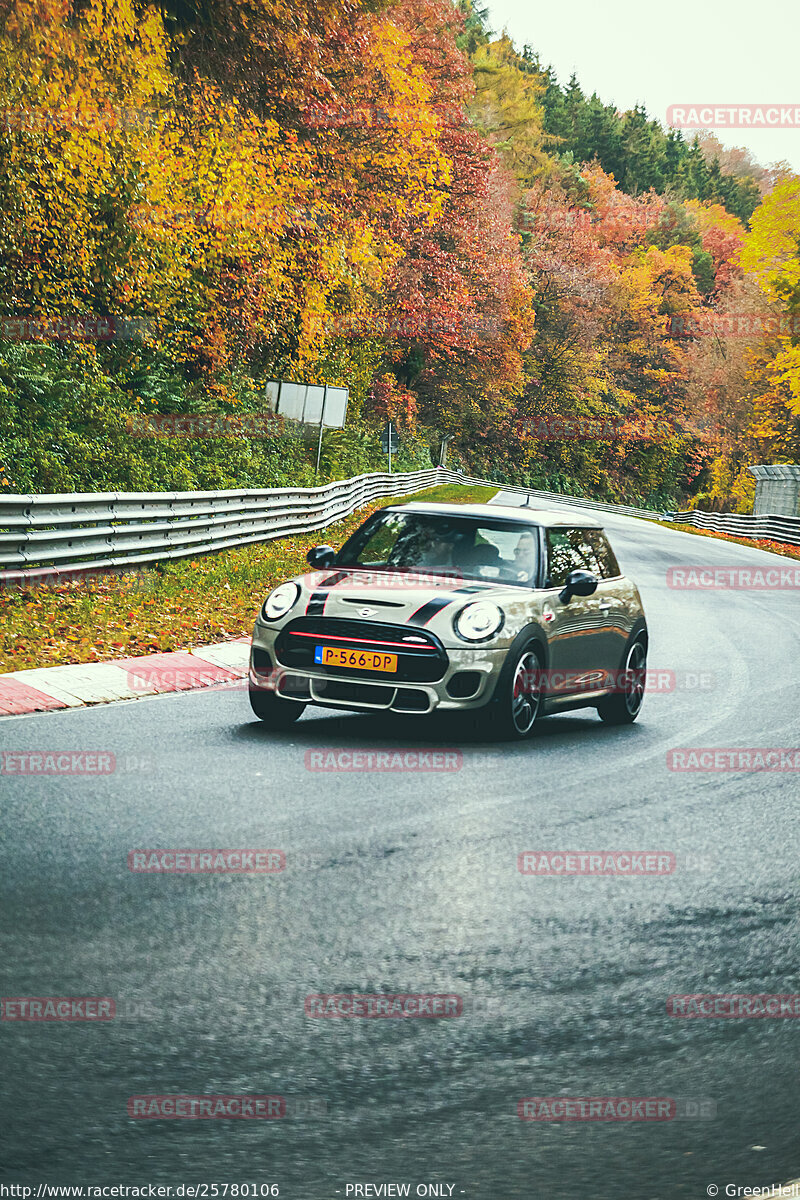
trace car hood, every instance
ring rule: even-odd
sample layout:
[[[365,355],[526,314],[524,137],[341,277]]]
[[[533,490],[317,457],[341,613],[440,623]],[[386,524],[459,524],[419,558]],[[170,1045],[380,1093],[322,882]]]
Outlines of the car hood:
[[[402,624],[416,617],[415,623],[422,624],[439,612],[447,610],[454,614],[461,605],[473,600],[488,599],[501,606],[531,599],[534,593],[528,589],[499,585],[489,581],[461,576],[436,576],[423,570],[399,572],[371,571],[365,568],[332,568],[325,571],[316,571],[294,579],[301,586],[301,597],[288,616],[292,618],[302,615],[357,619]]]

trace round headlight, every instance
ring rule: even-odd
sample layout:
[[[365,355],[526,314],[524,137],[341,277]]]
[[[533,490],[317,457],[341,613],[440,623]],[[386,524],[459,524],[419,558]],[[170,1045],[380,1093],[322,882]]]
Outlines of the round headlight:
[[[499,632],[504,622],[504,612],[495,604],[488,601],[476,601],[466,605],[457,615],[454,622],[454,627],[457,634],[466,641],[478,642],[487,640]]]
[[[262,607],[262,618],[267,621],[275,621],[284,616],[295,604],[300,594],[300,586],[292,581],[278,586],[269,596]]]

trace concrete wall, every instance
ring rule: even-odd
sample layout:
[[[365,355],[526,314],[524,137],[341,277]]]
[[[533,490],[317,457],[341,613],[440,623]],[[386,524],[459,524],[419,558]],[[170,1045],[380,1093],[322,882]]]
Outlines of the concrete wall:
[[[748,468],[756,479],[756,492],[753,513],[757,515],[767,514],[794,517],[800,516],[800,465],[759,465]]]

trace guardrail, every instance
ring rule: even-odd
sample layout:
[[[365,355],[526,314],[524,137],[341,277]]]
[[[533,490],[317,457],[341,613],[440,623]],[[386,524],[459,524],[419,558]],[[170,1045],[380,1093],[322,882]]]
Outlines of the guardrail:
[[[800,519],[775,516],[746,516],[693,512],[658,512],[498,483],[439,468],[400,474],[371,473],[314,488],[162,493],[96,493],[0,496],[0,584],[25,584],[72,573],[85,573],[127,569],[325,528],[375,499],[415,492],[447,482],[483,485],[533,497],[548,504],[565,504],[654,520],[667,519],[744,537],[766,538],[800,546]]]
[[[27,583],[73,572],[85,573],[134,568],[157,562],[322,529],[377,498],[409,494],[461,476],[437,469],[401,474],[369,474],[310,489],[285,489],[160,493],[96,493],[0,496],[0,584]]]
[[[494,486],[503,491],[529,496],[545,501],[549,504],[558,503],[627,515],[658,521],[664,518],[664,511],[646,510],[629,506],[594,501],[587,498],[547,492],[515,485],[502,484],[490,481],[465,476],[461,474],[454,474],[453,479],[473,484]]]
[[[677,512],[666,512],[664,518],[677,523],[689,524],[697,528],[758,540],[766,539],[800,547],[800,518],[764,514],[758,515],[748,515],[728,513],[711,513],[698,510]]]
[[[652,520],[665,520],[755,540],[767,539],[790,545],[800,546],[800,518],[766,514],[754,515],[723,513],[711,513],[699,510],[689,510],[677,512],[671,510],[655,511],[594,501],[585,498],[545,492],[515,486],[496,484],[505,491],[527,494],[550,503],[562,503]],[[469,483],[486,483],[487,481],[459,476]]]

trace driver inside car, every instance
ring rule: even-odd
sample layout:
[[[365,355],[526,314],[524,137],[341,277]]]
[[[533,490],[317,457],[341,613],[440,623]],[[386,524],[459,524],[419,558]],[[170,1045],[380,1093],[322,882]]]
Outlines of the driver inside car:
[[[515,569],[519,580],[523,582],[534,582],[537,563],[537,546],[533,535],[526,531],[520,535],[518,542],[514,550]]]

